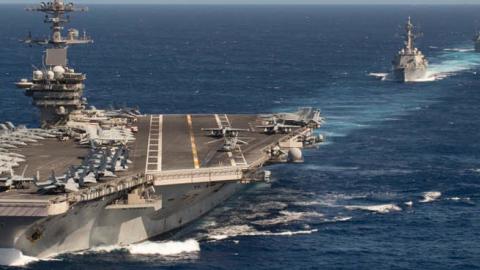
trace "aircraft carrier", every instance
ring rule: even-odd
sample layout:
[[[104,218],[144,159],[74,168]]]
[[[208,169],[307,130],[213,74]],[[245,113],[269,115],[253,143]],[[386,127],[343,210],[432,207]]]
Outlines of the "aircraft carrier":
[[[46,13],[45,22],[51,24],[52,34],[47,39],[36,39],[31,35],[24,41],[29,44],[38,44],[46,47],[42,68],[34,68],[32,79],[21,79],[17,84],[39,109],[41,128],[29,128],[8,122],[0,125],[0,247],[20,250],[23,254],[44,258],[61,253],[78,251],[105,245],[127,245],[161,235],[184,226],[205,214],[248,184],[269,180],[271,172],[261,169],[265,165],[280,162],[303,162],[302,148],[315,145],[324,139],[313,131],[319,128],[323,120],[318,109],[300,108],[297,112],[262,115],[207,114],[166,115],[162,114],[144,115],[137,110],[128,108],[105,110],[89,107],[83,93],[86,76],[68,65],[67,50],[71,45],[92,43],[91,38],[75,29],[64,30],[64,26],[69,20],[69,12],[88,10],[62,0],[55,0],[27,9]]]
[[[427,76],[428,62],[422,52],[415,47],[414,42],[416,37],[414,33],[414,24],[413,26],[410,16],[406,25],[406,36],[405,47],[399,51],[392,62],[393,66],[393,73],[395,81],[404,82],[412,82],[417,81],[423,79]]]

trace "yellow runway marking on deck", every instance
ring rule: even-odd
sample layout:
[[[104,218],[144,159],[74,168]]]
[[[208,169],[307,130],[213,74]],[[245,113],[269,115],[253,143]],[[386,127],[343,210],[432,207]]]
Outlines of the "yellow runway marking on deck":
[[[193,129],[192,124],[192,119],[191,115],[187,115],[187,122],[189,127],[191,144],[192,148],[193,160],[195,169],[199,169],[200,167],[200,165],[198,157],[197,149],[195,141]]]

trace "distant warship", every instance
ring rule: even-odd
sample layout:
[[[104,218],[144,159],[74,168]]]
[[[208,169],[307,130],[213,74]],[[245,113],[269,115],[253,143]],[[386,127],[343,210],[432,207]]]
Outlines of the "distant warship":
[[[395,80],[402,82],[410,82],[419,80],[426,77],[428,65],[428,61],[427,60],[420,50],[417,49],[414,44],[415,37],[414,30],[414,26],[411,21],[410,16],[406,25],[406,36],[405,47],[399,51],[392,62],[393,66],[393,73]]]
[[[477,32],[477,33],[473,39],[473,40],[475,44],[475,50],[476,52],[480,52],[480,32]]]
[[[61,0],[54,0],[29,9],[45,13],[45,22],[51,24],[52,35],[46,39],[35,39],[30,36],[24,42],[47,47],[40,68],[35,68],[30,79],[21,79],[17,84],[39,109],[41,128],[29,128],[8,122],[0,126],[0,248],[16,249],[30,256],[47,257],[60,253],[77,251],[104,245],[125,245],[142,241],[182,227],[200,217],[250,183],[269,180],[270,173],[261,169],[265,165],[278,162],[303,162],[301,149],[321,142],[321,137],[312,132],[323,124],[319,109],[301,108],[297,112],[265,115],[189,114],[166,115],[162,114],[142,115],[135,109],[100,110],[89,106],[83,95],[85,74],[74,70],[68,63],[67,50],[71,45],[92,43],[90,37],[70,28],[65,36],[63,29],[71,12],[87,10]]]

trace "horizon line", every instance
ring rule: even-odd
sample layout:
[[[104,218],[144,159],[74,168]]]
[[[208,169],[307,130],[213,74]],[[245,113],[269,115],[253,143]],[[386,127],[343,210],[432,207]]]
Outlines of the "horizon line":
[[[163,6],[480,6],[480,3],[443,3],[439,4],[427,3],[420,3],[416,4],[402,3],[355,3],[356,4],[350,3],[146,3],[148,2],[140,3],[92,3],[86,2],[78,5],[90,5],[99,6],[110,5],[108,6],[115,5],[121,6],[124,5],[145,5],[156,6],[154,5]],[[35,5],[35,3],[30,2],[20,2],[16,1],[14,2],[0,2],[0,5]]]

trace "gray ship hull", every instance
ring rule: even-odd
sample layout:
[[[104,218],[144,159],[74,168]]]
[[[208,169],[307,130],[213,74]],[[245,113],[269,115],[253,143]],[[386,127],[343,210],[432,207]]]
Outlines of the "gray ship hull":
[[[476,41],[478,42],[475,42],[475,50],[476,52],[480,52],[480,41]]]
[[[425,68],[413,69],[397,68],[399,69],[394,69],[393,73],[394,75],[394,79],[399,82],[413,82],[426,79],[427,75],[427,69]]]
[[[117,198],[117,194],[98,201],[76,206],[76,209],[63,215],[40,219],[35,222],[31,218],[1,217],[0,222],[4,225],[2,232],[10,232],[1,236],[2,248],[12,248],[20,250],[23,254],[40,258],[47,258],[58,254],[85,250],[94,247],[112,245],[126,245],[143,241],[166,233],[184,226],[205,214],[246,186],[242,184],[232,183],[218,183],[213,185],[209,184],[197,185],[184,185],[158,188],[161,192],[156,194],[165,198],[163,207],[159,211],[151,208],[110,209],[106,206]],[[36,239],[31,239],[34,234]]]

